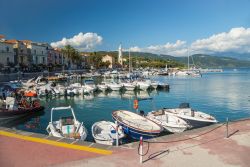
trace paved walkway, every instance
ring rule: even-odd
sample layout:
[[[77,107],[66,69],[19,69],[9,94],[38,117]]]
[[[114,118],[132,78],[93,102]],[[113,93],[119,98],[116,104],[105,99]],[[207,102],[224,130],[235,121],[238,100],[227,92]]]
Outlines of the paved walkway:
[[[124,166],[129,167],[141,166],[150,167],[218,167],[234,167],[238,166],[245,167],[250,167],[250,120],[247,120],[229,124],[229,138],[225,138],[226,131],[225,125],[207,134],[186,141],[164,144],[150,144],[149,148],[150,148],[149,152],[144,158],[143,164],[139,164],[139,158],[135,144],[131,144],[132,149],[122,149],[118,152],[109,156],[87,159],[57,165],[57,167],[69,167],[90,166],[99,167],[97,166],[122,167]],[[158,141],[170,141],[187,138],[191,138],[209,131],[213,128],[215,128],[219,125],[217,125],[206,128],[199,129],[185,133],[182,135],[172,137],[170,136],[161,137]],[[144,150],[148,149],[147,146],[144,142]]]
[[[22,135],[19,131],[14,132],[10,132],[2,130],[0,130],[0,166],[5,167],[34,167],[45,166],[63,163],[71,161],[79,160],[87,158],[91,158],[100,156],[105,155],[111,155],[113,151],[104,149],[92,147],[90,147],[94,145],[87,142],[83,142],[79,144],[74,143],[70,140],[61,139],[57,142],[58,138],[53,138],[47,136],[41,135],[35,135],[31,133],[22,132]]]
[[[121,166],[132,167],[138,166],[153,167],[177,167],[190,166],[195,167],[234,166],[250,167],[250,120],[245,120],[232,123],[229,124],[229,138],[225,138],[226,130],[225,126],[215,125],[178,134],[164,136],[153,140],[155,142],[167,142],[177,140],[182,140],[184,141],[168,143],[150,143],[148,154],[143,157],[143,164],[139,164],[139,157],[137,151],[138,143],[133,143],[122,146],[118,148],[110,148],[112,151],[107,150],[107,147],[103,147],[95,144],[96,148],[92,148],[93,143],[87,146],[81,145],[69,144],[62,142],[62,144],[42,138],[35,138],[22,134],[24,135],[15,134],[0,130],[0,166],[6,167],[21,166],[50,166],[65,167],[92,166],[98,167],[103,166],[120,167]],[[144,142],[144,153],[147,149],[147,144]],[[183,140],[189,138],[189,140]]]

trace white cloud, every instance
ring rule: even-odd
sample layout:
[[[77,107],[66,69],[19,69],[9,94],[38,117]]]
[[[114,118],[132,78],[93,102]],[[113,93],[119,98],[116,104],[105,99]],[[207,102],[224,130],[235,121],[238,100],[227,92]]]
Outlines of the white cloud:
[[[191,44],[191,48],[195,50],[200,50],[206,52],[230,52],[245,53],[249,53],[250,51],[250,28],[246,28],[241,27],[237,28],[232,28],[229,32],[225,32],[213,35],[211,37],[203,39],[199,39],[194,42]]]
[[[238,27],[240,28],[232,28],[229,32],[225,32],[217,34],[215,34],[207,38],[201,39],[199,39],[195,41],[189,45],[187,45],[185,41],[179,40],[178,40],[174,43],[168,43],[161,45],[152,45],[142,48],[135,46],[130,48],[131,51],[142,52],[147,52],[159,54],[163,54],[177,56],[186,56],[187,54],[187,48],[189,48],[191,53],[191,54],[198,53],[208,53],[225,52],[246,53],[250,53],[250,28]]]
[[[52,47],[59,47],[59,48],[63,47],[67,45],[70,45],[80,50],[81,51],[87,51],[92,49],[96,46],[101,44],[103,39],[102,37],[95,33],[90,32],[83,34],[85,33],[80,32],[79,34],[72,37],[73,38],[68,38],[68,39],[64,37],[61,41],[53,42],[51,44]]]
[[[177,40],[175,43],[169,43],[169,42],[163,45],[151,45],[147,47],[143,48],[136,46],[130,48],[130,51],[137,52],[146,52],[158,54],[172,55],[177,56],[181,56],[185,55],[187,50],[186,47],[186,41]]]

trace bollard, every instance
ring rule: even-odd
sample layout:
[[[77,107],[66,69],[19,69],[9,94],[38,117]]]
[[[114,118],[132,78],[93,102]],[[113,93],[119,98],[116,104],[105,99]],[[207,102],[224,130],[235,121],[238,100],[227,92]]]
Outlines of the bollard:
[[[141,135],[140,140],[140,162],[142,165],[143,161],[143,137]]]
[[[226,123],[226,138],[228,138],[228,118],[227,116]]]
[[[117,121],[115,121],[116,127],[116,144],[117,148],[119,144],[119,138],[118,129],[118,125]]]

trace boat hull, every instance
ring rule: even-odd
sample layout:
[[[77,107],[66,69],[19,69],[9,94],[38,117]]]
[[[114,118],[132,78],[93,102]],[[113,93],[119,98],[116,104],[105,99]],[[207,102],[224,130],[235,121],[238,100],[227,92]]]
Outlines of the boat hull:
[[[140,137],[143,137],[144,140],[150,139],[155,137],[159,136],[160,132],[155,132],[157,133],[152,132],[148,132],[140,131],[130,127],[125,124],[121,122],[112,115],[113,119],[118,122],[119,125],[122,126],[124,133],[132,138],[136,140],[140,140]]]
[[[193,127],[191,128],[201,128],[202,127],[211,125],[215,123],[216,122],[209,122],[205,121],[195,120],[187,118],[181,118],[183,119],[187,122]]]
[[[34,113],[44,110],[44,107],[43,106],[39,106],[41,107],[37,107],[28,109],[21,109],[13,111],[3,110],[5,109],[0,109],[0,121],[2,122],[6,122],[11,121],[24,116],[33,114]]]
[[[162,125],[165,130],[172,133],[179,133],[183,132],[188,128],[186,127],[174,127],[168,126],[164,125],[166,126]]]

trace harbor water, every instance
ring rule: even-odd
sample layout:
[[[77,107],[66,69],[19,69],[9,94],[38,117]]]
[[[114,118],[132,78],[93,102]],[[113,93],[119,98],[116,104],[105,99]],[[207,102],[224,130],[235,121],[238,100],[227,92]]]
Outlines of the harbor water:
[[[46,128],[50,119],[50,111],[52,107],[65,106],[73,106],[77,119],[85,125],[88,131],[87,141],[93,141],[91,133],[91,125],[97,121],[106,120],[112,121],[111,113],[112,111],[121,109],[134,111],[133,106],[133,101],[135,97],[142,98],[152,97],[152,100],[139,101],[139,110],[142,110],[146,113],[153,110],[163,108],[173,108],[178,107],[181,102],[189,102],[192,108],[196,109],[215,116],[218,121],[224,122],[228,116],[230,121],[242,118],[250,117],[250,69],[241,69],[239,70],[226,70],[220,73],[211,73],[203,74],[202,77],[182,77],[160,76],[152,76],[150,79],[168,83],[170,86],[170,91],[160,90],[133,92],[118,92],[98,93],[92,96],[87,96],[63,97],[41,98],[41,102],[45,107],[45,111],[38,116],[28,117],[9,125],[17,129],[39,133],[47,134]],[[62,116],[68,115],[66,111],[61,112],[59,111],[55,113],[55,120]]]

